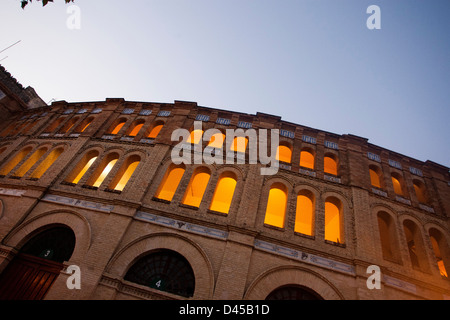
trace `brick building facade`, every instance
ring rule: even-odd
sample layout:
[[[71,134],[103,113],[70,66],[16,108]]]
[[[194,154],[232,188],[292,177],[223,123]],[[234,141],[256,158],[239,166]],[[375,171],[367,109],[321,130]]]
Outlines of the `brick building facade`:
[[[351,135],[339,135],[284,121],[280,117],[259,113],[255,115],[203,107],[191,102],[158,103],[136,102],[114,99],[98,102],[68,103],[60,100],[48,106],[30,89],[25,89],[2,69],[0,87],[0,255],[0,298],[71,299],[276,299],[284,298],[327,299],[450,299],[450,282],[447,273],[450,269],[450,176],[448,168],[430,161],[423,162],[371,144],[366,139]],[[227,128],[279,129],[283,156],[278,173],[270,176],[260,175],[261,164],[211,164],[173,165],[170,152],[178,142],[171,141],[172,132],[180,127],[191,131],[195,121],[202,121],[202,130],[215,128],[224,133]],[[367,285],[368,266],[377,265],[381,272],[381,288],[370,290]],[[66,284],[71,274],[66,269],[74,264],[81,271],[81,290],[69,289]],[[208,148],[208,141],[202,141],[201,149]],[[248,157],[248,149],[240,154]]]

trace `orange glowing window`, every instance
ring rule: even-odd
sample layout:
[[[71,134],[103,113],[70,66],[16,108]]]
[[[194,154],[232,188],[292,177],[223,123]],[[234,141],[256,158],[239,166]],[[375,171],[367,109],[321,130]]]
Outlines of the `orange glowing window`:
[[[63,126],[59,131],[59,133],[66,133],[70,131],[75,124],[79,119],[79,117],[75,117],[70,120],[64,125]]]
[[[141,160],[139,156],[131,156],[131,157],[127,159],[127,160],[123,166],[115,180],[118,182],[113,182],[110,188],[119,191],[123,191],[123,190],[132,176],[135,171]]]
[[[291,148],[285,145],[280,145],[279,147],[278,145],[276,159],[283,162],[289,163],[291,162],[292,152]]]
[[[217,184],[216,189],[213,196],[209,210],[223,213],[228,214],[230,209],[235,190],[237,182],[234,174],[228,172],[221,175]]]
[[[328,174],[336,175],[337,177],[338,173],[337,166],[337,161],[331,157],[329,156],[325,156],[324,159],[324,172]]]
[[[403,195],[402,186],[400,180],[393,176],[392,177],[392,181],[394,189],[395,194],[402,196]]]
[[[172,164],[168,169],[165,175],[155,196],[156,198],[164,200],[171,201],[185,172],[185,168],[182,166],[176,166]]]
[[[373,169],[369,169],[371,184],[373,186],[379,188],[381,188],[380,178],[377,172]]]
[[[0,175],[6,175],[10,173],[21,161],[23,161],[32,150],[32,147],[27,147],[23,149],[18,153],[18,154],[3,167],[0,172]]]
[[[16,124],[17,123],[12,123],[3,131],[2,132],[0,136],[4,137],[6,136],[15,128]]]
[[[297,198],[297,202],[295,223],[295,227],[294,231],[303,234],[313,236],[314,210],[314,196],[309,191],[305,191],[298,194]]]
[[[91,186],[99,188],[114,167],[120,156],[116,153],[114,153],[109,155],[102,161],[102,163],[98,169],[97,167],[95,174],[90,179],[90,181],[95,181],[91,184]]]
[[[48,170],[59,157],[62,153],[65,150],[62,148],[58,148],[54,150],[44,159],[44,160],[34,171],[31,175],[31,178],[40,179],[44,173]]]
[[[341,224],[341,206],[340,201],[334,198],[331,198],[325,202],[325,240],[337,243],[343,243],[342,231]]]
[[[301,152],[300,161],[300,166],[314,170],[315,166],[314,164],[315,162],[315,158],[313,154],[311,152],[307,151],[303,151]]]
[[[39,160],[47,151],[48,149],[45,147],[37,150],[26,162],[21,165],[19,169],[13,174],[18,177],[23,177]]]
[[[436,260],[437,265],[440,272],[441,276],[448,278],[448,274],[445,265],[442,253],[446,249],[442,250],[444,246],[443,237],[440,231],[437,230],[433,228],[434,229],[430,229],[430,238],[433,250]]]
[[[94,151],[89,153],[85,156],[81,162],[81,166],[80,164],[81,169],[77,169],[80,171],[74,171],[74,172],[71,176],[76,176],[71,181],[69,180],[71,183],[78,184],[79,182],[86,173],[97,159],[98,157],[98,152]]]
[[[31,122],[26,126],[22,133],[23,134],[27,134],[39,121],[40,120],[35,120]]]
[[[83,133],[91,124],[94,119],[94,117],[90,117],[84,120],[75,128],[74,132],[79,133]]]
[[[125,120],[121,120],[118,124],[114,126],[110,133],[111,134],[115,135],[119,133],[122,128],[125,124],[126,122]]]
[[[144,124],[145,123],[140,123],[134,126],[134,127],[128,135],[134,137],[139,133],[142,128]]]
[[[287,205],[287,190],[285,186],[280,183],[275,183],[270,189],[268,198],[264,223],[275,227],[284,228],[285,221],[285,217]]]
[[[203,130],[195,130],[191,132],[189,137],[186,143],[197,144],[201,141],[203,134]]]
[[[156,139],[162,129],[164,125],[163,122],[162,124],[158,124],[153,127],[148,136],[148,138],[155,139]]]
[[[248,142],[248,138],[244,137],[235,137],[233,141],[233,143],[230,149],[232,151],[234,151],[244,153],[246,152]]]
[[[222,148],[225,140],[225,135],[222,133],[215,133],[211,138],[210,142],[209,142],[208,146],[214,148]]]
[[[427,202],[425,194],[425,188],[423,183],[418,181],[413,181],[413,185],[417,198],[420,203],[426,204]]]
[[[66,118],[67,117],[62,117],[57,119],[44,130],[45,133],[50,133],[54,131]]]
[[[204,193],[207,187],[208,183],[210,179],[210,174],[207,169],[201,168],[200,169],[196,169],[192,177],[184,195],[183,204],[195,207],[199,207],[201,202],[203,198]]]

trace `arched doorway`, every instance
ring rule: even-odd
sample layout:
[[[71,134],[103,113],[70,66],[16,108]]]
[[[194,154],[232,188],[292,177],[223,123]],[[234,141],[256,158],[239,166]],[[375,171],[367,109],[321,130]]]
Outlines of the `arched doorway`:
[[[60,273],[63,268],[63,262],[68,261],[71,257],[75,247],[75,236],[73,232],[70,228],[57,226],[53,228],[42,231],[30,239],[22,248],[19,253],[7,266],[0,276],[0,300],[43,300],[45,296]]]
[[[267,296],[266,300],[324,300],[317,293],[312,290],[305,287],[300,286],[296,285],[287,285],[289,286],[284,286],[276,289]]]
[[[138,260],[128,271],[124,278],[125,280],[161,291],[167,292],[185,297],[192,297],[195,289],[195,278],[194,273],[188,261],[182,255],[170,250],[159,250],[151,253]]]

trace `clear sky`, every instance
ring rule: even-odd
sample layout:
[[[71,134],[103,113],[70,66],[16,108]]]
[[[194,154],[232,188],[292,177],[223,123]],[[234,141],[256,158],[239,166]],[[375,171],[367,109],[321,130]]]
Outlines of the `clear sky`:
[[[74,0],[80,11],[80,29],[70,30],[66,23],[71,17],[63,0],[57,0],[43,8],[40,2],[33,2],[22,11],[19,0],[0,0],[0,51],[17,41],[21,42],[0,54],[1,64],[25,86],[32,86],[45,101],[64,100],[71,102],[103,101],[107,98],[124,98],[130,101],[165,102],[171,103],[175,100],[195,101],[201,106],[251,113],[262,112],[281,116],[284,120],[339,134],[352,134],[367,138],[371,143],[423,161],[431,160],[450,168],[450,0],[153,0]],[[378,5],[381,11],[381,30],[368,30],[366,22],[371,15],[365,12],[370,5]]]

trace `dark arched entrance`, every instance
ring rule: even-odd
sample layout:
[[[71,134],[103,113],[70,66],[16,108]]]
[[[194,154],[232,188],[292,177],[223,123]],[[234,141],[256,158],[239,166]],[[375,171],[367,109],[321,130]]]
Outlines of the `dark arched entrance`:
[[[74,250],[75,244],[75,235],[71,229],[64,227],[56,227],[40,232],[29,240],[22,248],[19,253],[7,266],[0,276],[0,300],[39,300],[43,299],[63,268],[63,262],[70,259]]]
[[[295,285],[287,285],[289,286],[284,286],[276,289],[271,293],[267,296],[266,300],[324,300],[317,293],[310,289],[301,286]]]
[[[193,297],[195,286],[195,277],[192,269],[189,263],[182,255],[170,250],[160,250],[151,253],[138,260],[128,271],[124,278],[125,280],[142,285],[147,286],[151,288],[185,297]]]

